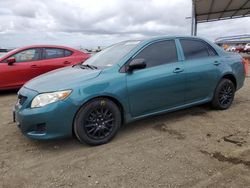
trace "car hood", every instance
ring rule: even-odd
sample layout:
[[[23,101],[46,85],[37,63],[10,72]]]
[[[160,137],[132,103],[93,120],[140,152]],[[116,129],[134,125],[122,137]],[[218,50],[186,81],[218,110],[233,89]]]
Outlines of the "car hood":
[[[98,76],[101,72],[101,70],[83,69],[82,69],[78,67],[65,67],[67,68],[63,68],[55,70],[39,76],[31,80],[24,85],[24,87],[34,90],[40,93],[44,92],[48,92],[61,90],[70,89],[84,84],[84,81],[86,81],[94,78]]]

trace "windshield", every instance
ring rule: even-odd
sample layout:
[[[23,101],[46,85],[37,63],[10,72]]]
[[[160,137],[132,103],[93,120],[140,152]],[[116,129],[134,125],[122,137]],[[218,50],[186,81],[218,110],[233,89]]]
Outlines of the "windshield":
[[[100,52],[96,54],[84,62],[83,65],[87,64],[90,65],[98,67],[110,67],[117,63],[120,60],[127,54],[142,41],[136,40],[132,40],[134,41],[129,41],[121,42],[119,43],[106,48]]]

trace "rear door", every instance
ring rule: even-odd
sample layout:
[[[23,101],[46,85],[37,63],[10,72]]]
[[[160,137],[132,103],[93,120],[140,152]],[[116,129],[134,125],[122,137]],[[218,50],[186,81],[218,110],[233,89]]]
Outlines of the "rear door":
[[[73,52],[69,50],[60,48],[43,48],[43,56],[42,54],[43,59],[41,62],[41,72],[44,73],[45,73],[52,70],[67,66],[73,65],[73,64],[75,60],[73,56]]]
[[[9,57],[3,60],[0,64],[0,87],[18,87],[22,85],[29,80],[39,75],[40,73],[39,69],[40,63],[41,53],[41,49],[39,48],[30,48],[32,49],[28,49],[20,51]],[[8,65],[7,60],[9,58],[15,58],[16,62],[12,65]]]
[[[209,44],[202,40],[198,39],[192,39],[184,38],[179,40],[181,44],[184,56],[184,60],[183,62],[186,76],[187,80],[187,88],[185,100],[188,103],[209,99],[212,96],[220,75],[221,59],[216,52]]]

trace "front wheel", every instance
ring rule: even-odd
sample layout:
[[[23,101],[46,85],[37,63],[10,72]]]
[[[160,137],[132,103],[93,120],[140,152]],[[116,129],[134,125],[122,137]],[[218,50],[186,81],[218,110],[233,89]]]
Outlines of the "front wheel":
[[[212,102],[212,107],[216,109],[223,110],[228,109],[231,105],[234,99],[235,91],[235,86],[231,80],[227,79],[222,79],[216,88]]]
[[[75,119],[74,126],[74,131],[76,136],[80,142],[84,142],[90,145],[99,145],[104,144],[108,142],[115,136],[119,129],[121,124],[121,113],[118,107],[115,103],[108,99],[104,98],[97,98],[85,104],[80,110],[77,114]]]

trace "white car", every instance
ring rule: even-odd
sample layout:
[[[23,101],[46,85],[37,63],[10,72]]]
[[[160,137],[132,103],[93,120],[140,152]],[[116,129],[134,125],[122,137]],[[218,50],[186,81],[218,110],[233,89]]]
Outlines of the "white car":
[[[236,47],[235,46],[231,46],[227,48],[226,51],[230,52],[234,52],[236,49]]]
[[[245,46],[244,51],[246,52],[250,52],[250,43],[247,43]]]

